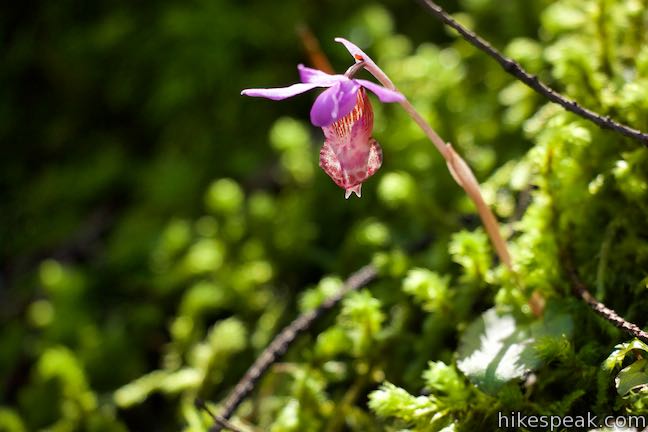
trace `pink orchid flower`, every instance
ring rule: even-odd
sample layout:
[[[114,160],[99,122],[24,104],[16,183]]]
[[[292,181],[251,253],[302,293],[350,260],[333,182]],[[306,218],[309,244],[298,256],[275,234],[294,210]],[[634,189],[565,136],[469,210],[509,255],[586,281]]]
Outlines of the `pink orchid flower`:
[[[340,74],[332,75],[319,70],[306,67],[298,64],[301,82],[284,88],[247,89],[242,91],[243,95],[279,100],[291,97],[317,87],[328,87],[316,99],[311,109],[310,116],[312,124],[322,128],[325,138],[325,142],[320,152],[320,166],[332,179],[336,184],[345,190],[345,199],[354,193],[360,198],[362,183],[375,173],[382,164],[382,150],[376,140],[371,137],[373,126],[373,112],[365,88],[376,94],[381,103],[400,102],[404,100],[404,96],[398,92],[366,80],[353,78]],[[338,38],[358,61],[373,62],[354,45],[345,40]],[[351,67],[348,72],[351,76],[358,68]],[[362,53],[362,58],[358,59],[358,53]]]

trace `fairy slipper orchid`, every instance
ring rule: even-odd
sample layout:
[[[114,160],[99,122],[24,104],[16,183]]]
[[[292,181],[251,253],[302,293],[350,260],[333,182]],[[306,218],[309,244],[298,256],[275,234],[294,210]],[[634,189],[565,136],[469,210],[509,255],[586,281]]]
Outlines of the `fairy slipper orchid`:
[[[312,124],[322,128],[325,138],[325,142],[320,152],[320,166],[333,180],[336,184],[345,190],[345,199],[354,193],[360,198],[362,183],[375,173],[382,163],[382,151],[378,143],[371,136],[373,125],[373,112],[365,88],[375,94],[381,102],[401,102],[405,97],[398,92],[366,80],[351,78],[358,69],[357,64],[349,69],[345,75],[339,74],[332,75],[319,70],[298,65],[301,82],[288,87],[278,88],[249,89],[241,91],[243,95],[279,100],[285,99],[318,87],[328,88],[317,97],[311,109],[310,116]]]

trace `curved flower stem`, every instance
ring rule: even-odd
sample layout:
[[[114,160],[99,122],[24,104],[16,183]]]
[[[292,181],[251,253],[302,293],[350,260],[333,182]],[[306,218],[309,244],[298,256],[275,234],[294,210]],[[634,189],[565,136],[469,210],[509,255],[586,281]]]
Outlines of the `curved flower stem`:
[[[497,221],[489,206],[485,202],[478,183],[472,171],[466,162],[453,148],[450,144],[444,141],[416,110],[409,100],[405,98],[400,104],[403,108],[419,126],[445,159],[449,170],[453,178],[466,192],[475,205],[488,235],[501,262],[512,271],[512,264],[506,243],[501,235]],[[364,68],[386,87],[392,90],[398,91],[396,87],[386,74],[376,65],[372,62],[364,62]],[[356,56],[357,65],[365,60]]]
[[[365,66],[365,61],[361,61],[354,64],[348,68],[344,75],[349,78],[353,78],[355,74]]]
[[[446,160],[449,161],[451,157],[450,152],[447,145],[431,126],[430,126],[416,110],[409,100],[406,99],[400,103],[403,108],[418,125]],[[393,83],[391,88],[396,89]]]

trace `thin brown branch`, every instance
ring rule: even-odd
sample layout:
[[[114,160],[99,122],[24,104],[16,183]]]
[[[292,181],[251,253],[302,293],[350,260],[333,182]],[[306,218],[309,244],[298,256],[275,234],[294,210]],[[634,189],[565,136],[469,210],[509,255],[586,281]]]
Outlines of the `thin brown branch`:
[[[437,4],[430,0],[419,0],[423,7],[443,23],[457,31],[465,40],[497,61],[505,71],[512,75],[538,93],[553,102],[560,105],[567,110],[594,123],[603,129],[613,130],[623,135],[640,141],[644,146],[648,147],[648,134],[615,121],[608,116],[603,116],[580,105],[576,102],[562,95],[539,80],[537,76],[530,74],[517,62],[505,56],[478,35],[464,27],[455,20]]]
[[[296,338],[300,334],[308,329],[316,319],[339,303],[346,294],[365,286],[377,277],[377,269],[372,265],[366,265],[351,275],[345,282],[341,290],[329,298],[316,309],[302,314],[281,331],[261,354],[252,365],[230,393],[223,403],[222,409],[218,418],[226,420],[230,418],[242,401],[251,392],[258,381],[271,365],[284,354],[289,346]],[[224,428],[223,424],[216,421],[211,431],[218,432]]]
[[[206,412],[213,420],[215,425],[219,425],[219,431],[224,428],[229,430],[233,432],[246,432],[233,424],[228,420],[219,415],[214,414],[211,410],[202,399],[196,399],[195,402],[196,407]],[[212,427],[211,430],[215,430],[215,427]]]
[[[584,283],[580,278],[573,263],[570,253],[564,251],[562,255],[564,267],[571,282],[573,293],[580,298],[596,313],[608,321],[616,327],[624,331],[634,337],[648,343],[648,333],[635,324],[624,319],[613,310],[597,300],[589,291]]]

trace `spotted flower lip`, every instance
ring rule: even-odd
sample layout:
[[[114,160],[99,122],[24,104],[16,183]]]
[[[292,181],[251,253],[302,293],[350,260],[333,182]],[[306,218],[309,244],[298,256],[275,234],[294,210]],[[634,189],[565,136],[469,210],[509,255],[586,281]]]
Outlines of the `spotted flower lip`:
[[[373,111],[365,90],[361,88],[357,94],[357,100],[352,111],[344,117],[328,126],[322,128],[325,136],[325,141],[320,151],[319,165],[337,185],[345,190],[345,198],[349,198],[353,192],[361,198],[361,184],[374,174],[382,164],[382,150],[379,144],[371,135],[373,127]]]
[[[316,98],[310,113],[311,123],[319,127],[325,127],[344,117],[352,111],[356,103],[358,91],[363,87],[374,93],[380,101],[386,103],[404,101],[404,96],[398,92],[364,79],[353,79],[341,74],[332,75],[316,69],[310,68],[300,64],[298,66],[301,82],[287,87],[277,88],[268,88],[248,89],[241,91],[242,95],[267,98],[274,100],[280,100],[288,98],[318,87],[328,88]]]

